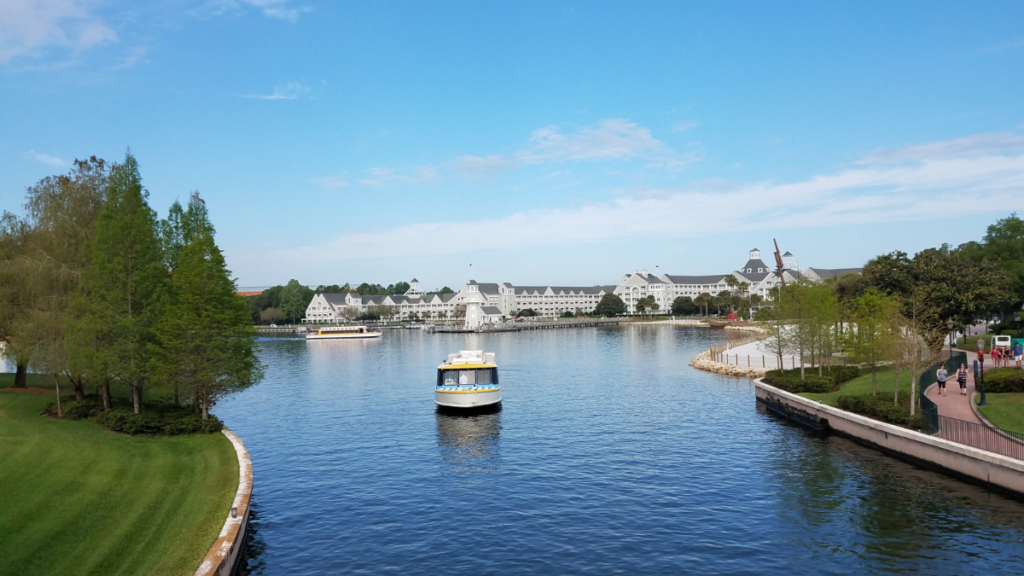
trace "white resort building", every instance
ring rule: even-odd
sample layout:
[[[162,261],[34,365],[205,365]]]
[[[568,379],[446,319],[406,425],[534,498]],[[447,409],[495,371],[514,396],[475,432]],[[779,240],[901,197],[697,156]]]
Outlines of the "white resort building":
[[[394,319],[450,319],[463,314],[468,304],[475,303],[473,325],[494,323],[529,308],[541,316],[555,317],[567,312],[591,313],[605,294],[614,293],[624,300],[629,312],[635,312],[637,300],[651,295],[662,311],[668,311],[678,296],[694,298],[705,292],[715,296],[730,289],[725,278],[732,274],[738,282],[747,284],[747,293],[760,295],[765,300],[772,299],[772,291],[780,282],[777,270],[763,261],[759,249],[750,250],[747,262],[739,269],[730,273],[695,276],[665,274],[659,277],[642,270],[623,275],[618,284],[586,287],[556,286],[515,286],[510,283],[481,283],[471,280],[455,294],[426,294],[421,291],[419,282],[415,277],[404,295],[363,295],[353,292],[340,294],[316,293],[308,306],[305,321],[332,323],[349,321],[375,307],[388,306]],[[782,256],[784,277],[787,283],[805,279],[817,282],[833,276],[860,272],[860,268],[833,269],[811,268],[801,269],[792,253],[787,252]]]

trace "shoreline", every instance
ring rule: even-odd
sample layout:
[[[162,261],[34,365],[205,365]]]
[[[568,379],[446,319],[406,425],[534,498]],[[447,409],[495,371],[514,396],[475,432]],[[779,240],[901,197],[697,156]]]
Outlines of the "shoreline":
[[[195,572],[194,576],[229,576],[233,574],[244,549],[244,539],[248,528],[251,495],[253,482],[251,461],[248,452],[240,438],[225,426],[221,432],[228,438],[235,450],[239,466],[239,480],[236,494],[223,526],[217,538]]]

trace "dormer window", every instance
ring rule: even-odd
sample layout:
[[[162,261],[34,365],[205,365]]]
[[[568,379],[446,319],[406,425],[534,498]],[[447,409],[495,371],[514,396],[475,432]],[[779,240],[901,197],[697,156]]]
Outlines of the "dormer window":
[[[752,271],[751,267],[750,269],[749,267],[747,270],[747,273],[751,273]]]
[[[758,268],[758,273],[762,273],[763,272],[762,268]]]

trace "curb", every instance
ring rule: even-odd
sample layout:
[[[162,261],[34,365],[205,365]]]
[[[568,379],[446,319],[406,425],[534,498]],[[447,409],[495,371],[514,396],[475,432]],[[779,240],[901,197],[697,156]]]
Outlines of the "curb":
[[[232,506],[238,513],[233,517],[230,511],[218,537],[195,572],[194,576],[231,576],[244,544],[244,538],[249,518],[249,507],[252,489],[252,469],[249,455],[241,439],[229,429],[225,427],[222,432],[232,444],[236,452],[239,466],[239,483]]]

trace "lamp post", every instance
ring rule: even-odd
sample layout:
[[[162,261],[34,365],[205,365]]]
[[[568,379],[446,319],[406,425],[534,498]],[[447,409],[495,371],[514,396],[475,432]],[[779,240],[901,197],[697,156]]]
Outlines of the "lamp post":
[[[950,359],[952,359],[954,342],[953,341],[953,326],[954,324],[952,319],[948,319],[946,324],[949,332],[950,338]]]
[[[976,383],[978,389],[981,395],[979,406],[987,405],[984,387],[984,353],[985,343],[984,339],[980,338],[977,341],[978,357],[980,368],[980,376]]]

